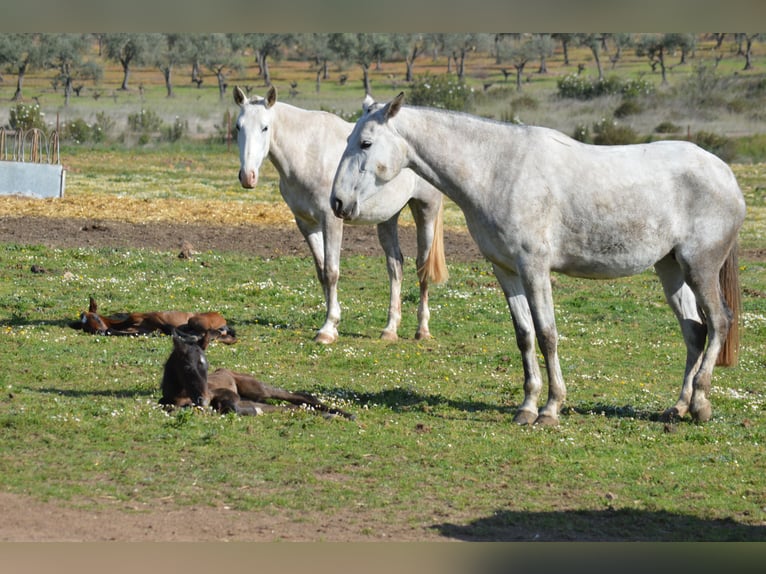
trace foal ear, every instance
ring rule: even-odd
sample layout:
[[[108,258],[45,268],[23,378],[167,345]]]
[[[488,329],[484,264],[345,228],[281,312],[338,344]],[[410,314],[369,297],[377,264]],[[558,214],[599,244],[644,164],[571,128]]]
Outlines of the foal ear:
[[[89,298],[89,312],[93,313],[97,313],[97,304],[94,298],[92,296],[90,297]]]
[[[266,108],[268,109],[272,107],[276,103],[277,99],[277,92],[276,88],[272,85],[269,89],[266,96]]]
[[[398,113],[402,106],[404,101],[404,92],[400,92],[393,100],[386,105],[385,120],[392,118]]]
[[[233,95],[235,103],[240,106],[247,103],[247,98],[244,92],[239,86],[235,86]]]

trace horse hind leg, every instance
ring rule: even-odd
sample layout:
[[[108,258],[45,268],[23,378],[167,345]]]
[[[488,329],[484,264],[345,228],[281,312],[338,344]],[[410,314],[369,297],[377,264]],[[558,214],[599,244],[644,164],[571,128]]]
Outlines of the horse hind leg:
[[[695,374],[699,371],[707,334],[707,328],[698,311],[697,300],[693,292],[685,280],[683,271],[673,255],[668,255],[654,266],[662,284],[666,300],[674,313],[679,323],[687,351],[683,382],[679,398],[675,404],[664,412],[661,418],[666,421],[684,417],[690,409]]]
[[[719,281],[720,266],[712,267],[708,260],[702,262],[699,268],[689,273],[687,280],[696,296],[705,318],[708,334],[707,346],[703,354],[700,366],[694,377],[690,408],[690,413],[695,420],[702,422],[709,420],[712,415],[712,409],[709,397],[713,371],[726,341],[733,321],[733,314],[724,299]]]
[[[389,306],[387,323],[379,337],[384,340],[393,341],[398,340],[398,329],[401,319],[401,289],[403,273],[403,258],[400,248],[398,236],[398,213],[387,221],[377,225],[378,238],[386,257],[386,263],[389,279]]]
[[[429,282],[441,283],[447,280],[448,274],[444,252],[443,231],[443,205],[440,194],[438,204],[414,200],[410,202],[410,208],[416,225],[417,239],[417,265],[420,295],[417,315],[418,319],[418,326],[415,336],[415,340],[422,340],[431,338],[429,327],[430,314],[429,303]]]

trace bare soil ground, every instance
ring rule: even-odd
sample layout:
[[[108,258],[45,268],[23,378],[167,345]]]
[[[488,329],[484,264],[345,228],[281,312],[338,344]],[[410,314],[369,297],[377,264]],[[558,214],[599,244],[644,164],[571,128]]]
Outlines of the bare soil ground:
[[[0,491],[0,541],[222,541],[352,541],[375,540],[423,541],[444,539],[443,535],[427,524],[419,525],[404,521],[395,525],[373,510],[363,513],[358,509],[350,509],[346,515],[340,514],[293,517],[278,511],[244,512],[212,507],[181,507],[160,504],[156,506],[114,503],[95,510],[86,509],[80,505],[40,500]],[[181,251],[182,242],[190,242],[196,251],[240,252],[266,257],[292,255],[309,256],[308,248],[295,226],[264,226],[230,227],[210,225],[137,224],[115,221],[29,217],[0,217],[0,242],[42,245],[55,248],[91,247],[144,248],[165,251]],[[382,255],[373,227],[346,226],[344,234],[344,254]],[[479,251],[467,233],[447,232],[445,238],[448,261],[465,261],[480,258]],[[400,233],[402,252],[409,257],[415,256],[415,229],[405,226]]]

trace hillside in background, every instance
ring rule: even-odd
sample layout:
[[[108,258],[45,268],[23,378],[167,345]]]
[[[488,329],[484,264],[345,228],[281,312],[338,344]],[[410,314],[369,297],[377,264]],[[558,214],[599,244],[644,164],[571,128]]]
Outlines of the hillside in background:
[[[726,160],[760,161],[764,155],[760,134],[766,133],[766,46],[753,41],[749,70],[734,34],[727,35],[719,46],[713,34],[699,34],[691,50],[676,49],[664,54],[665,81],[660,64],[636,47],[640,35],[633,35],[633,44],[618,48],[614,42],[604,42],[597,51],[582,45],[569,46],[565,54],[562,42],[550,40],[544,63],[538,51],[520,55],[517,48],[535,37],[509,39],[511,48],[503,51],[492,44],[465,51],[462,82],[457,76],[459,59],[448,57],[445,49],[422,52],[412,62],[413,81],[406,82],[407,65],[403,57],[394,55],[371,62],[368,71],[373,96],[383,101],[402,91],[409,97],[435,79],[467,89],[463,110],[493,119],[548,126],[594,143],[624,143],[662,138],[694,138],[698,135],[712,146],[723,147],[728,139],[745,140]],[[256,50],[239,50],[236,63],[224,68],[220,85],[212,66],[201,66],[194,80],[191,65],[179,64],[173,69],[173,97],[168,97],[163,75],[158,65],[132,65],[125,90],[123,69],[116,59],[108,59],[93,41],[85,59],[100,66],[100,78],[76,80],[67,105],[57,70],[31,69],[24,78],[22,106],[40,105],[41,121],[50,129],[58,124],[65,144],[145,145],[164,140],[195,139],[224,141],[236,107],[232,100],[232,87],[239,84],[252,95],[265,93],[263,63]],[[329,110],[353,120],[365,94],[363,67],[350,58],[329,57],[324,76],[314,60],[296,47],[282,49],[267,62],[271,84],[278,88],[280,99],[304,108]],[[5,67],[0,86],[0,126],[7,126],[19,103],[12,100],[17,85],[14,70]],[[604,80],[598,80],[599,62]]]

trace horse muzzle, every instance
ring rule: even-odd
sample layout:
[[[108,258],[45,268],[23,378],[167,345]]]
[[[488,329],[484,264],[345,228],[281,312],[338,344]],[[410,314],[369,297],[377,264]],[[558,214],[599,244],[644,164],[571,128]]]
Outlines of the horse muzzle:
[[[250,189],[254,188],[256,186],[258,179],[258,175],[256,171],[252,170],[246,171],[241,169],[239,172],[239,180],[243,188]]]
[[[331,196],[331,207],[336,217],[345,220],[353,220],[356,216],[358,202],[353,202],[346,204],[335,196]]]

